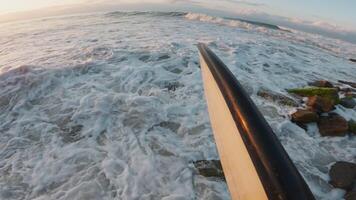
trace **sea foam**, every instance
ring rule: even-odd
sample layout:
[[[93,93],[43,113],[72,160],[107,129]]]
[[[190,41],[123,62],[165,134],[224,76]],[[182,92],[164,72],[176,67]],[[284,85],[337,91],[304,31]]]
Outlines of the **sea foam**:
[[[198,160],[218,158],[205,103],[196,44],[200,42],[207,43],[223,60],[245,87],[270,124],[318,199],[342,198],[342,191],[334,190],[328,185],[327,168],[336,160],[355,161],[355,137],[329,138],[320,138],[316,125],[311,125],[307,132],[289,121],[288,114],[294,109],[260,98],[256,94],[261,87],[287,95],[285,89],[303,86],[310,81],[318,79],[339,80],[356,80],[353,64],[347,61],[346,56],[356,53],[354,45],[339,41],[295,31],[288,32],[239,21],[191,13],[141,13],[106,13],[66,16],[0,25],[0,111],[0,199],[210,199],[230,199],[226,183],[220,180],[199,176],[191,162]],[[337,108],[337,112],[347,118],[355,117],[355,110]]]

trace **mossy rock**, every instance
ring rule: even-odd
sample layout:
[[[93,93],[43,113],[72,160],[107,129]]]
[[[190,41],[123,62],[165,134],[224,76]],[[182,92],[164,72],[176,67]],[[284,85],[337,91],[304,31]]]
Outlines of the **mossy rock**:
[[[335,104],[338,104],[339,102],[338,90],[335,88],[316,87],[308,87],[304,88],[300,88],[290,89],[287,90],[289,93],[296,94],[300,96],[307,97],[315,96],[319,96],[327,98],[334,100]]]

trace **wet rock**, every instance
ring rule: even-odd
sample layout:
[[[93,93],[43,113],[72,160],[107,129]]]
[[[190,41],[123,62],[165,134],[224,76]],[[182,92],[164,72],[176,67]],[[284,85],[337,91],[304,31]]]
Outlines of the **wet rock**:
[[[225,178],[222,167],[220,161],[221,160],[201,160],[193,162],[194,165],[198,171],[199,174],[206,177],[215,177],[225,179]]]
[[[287,91],[290,93],[296,94],[305,97],[318,96],[334,100],[335,103],[338,103],[339,99],[338,93],[338,89],[334,88],[316,87],[309,87],[305,88],[301,88],[289,89]]]
[[[165,60],[165,59],[169,59],[171,57],[167,54],[163,55],[159,57],[158,56],[158,61]]]
[[[345,95],[345,97],[356,98],[356,93],[351,92],[347,92],[343,95]]]
[[[178,123],[168,121],[164,121],[162,122],[157,126],[159,126],[163,128],[169,129],[173,132],[177,132],[178,128],[179,130],[180,124]]]
[[[332,88],[334,87],[333,84],[328,81],[324,80],[319,80],[312,82],[308,83],[308,85],[318,87]]]
[[[356,88],[356,83],[354,82],[339,80],[337,81],[340,83],[345,84],[351,86],[351,87]]]
[[[356,189],[355,191],[351,191],[346,194],[345,196],[345,200],[356,200]]]
[[[353,98],[349,97],[344,97],[346,98],[342,98],[340,99],[340,103],[343,107],[347,108],[351,108],[351,109],[355,107],[356,106],[356,102]]]
[[[318,117],[317,113],[312,111],[300,109],[299,108],[296,112],[291,115],[292,119],[292,122],[301,123],[306,123],[317,122],[318,118]]]
[[[62,138],[63,142],[68,143],[72,143],[78,141],[84,137],[82,136],[81,135],[81,131],[83,127],[83,125],[75,125],[68,128],[63,128],[61,134],[60,134]]]
[[[332,165],[332,166],[329,172],[330,180],[330,184],[337,188],[348,190],[352,189],[352,187],[356,180],[356,164],[347,162],[339,161]]]
[[[308,131],[308,127],[307,124],[299,122],[295,122],[297,126],[298,126],[303,129],[303,130]]]
[[[356,200],[356,185],[354,185],[353,189],[346,193],[345,198],[344,196],[345,200]]]
[[[277,103],[282,105],[291,106],[297,107],[299,105],[298,102],[291,98],[279,93],[277,93],[267,89],[260,89],[257,93],[257,95],[263,98]]]
[[[330,116],[322,116],[320,117],[317,125],[318,125],[319,131],[322,137],[323,136],[345,136],[348,131],[348,122],[342,117],[334,113],[330,114],[328,115]]]
[[[318,96],[313,96],[308,98],[307,105],[311,111],[312,110],[318,112],[328,112],[334,109],[335,102],[332,99],[324,97]]]
[[[277,118],[283,116],[278,113],[278,109],[276,107],[269,105],[262,105],[257,107],[259,108],[259,109],[263,115],[263,116],[273,118]]]
[[[345,93],[356,92],[356,89],[354,88],[348,87],[344,87],[340,88],[339,86],[338,90],[341,92]]]
[[[356,134],[356,121],[352,120],[351,119],[348,123],[350,133]]]
[[[140,57],[139,56],[139,60],[145,62],[147,62],[150,58],[150,56],[148,55],[144,55]]]
[[[176,91],[178,88],[184,86],[178,82],[168,82],[164,84],[164,88],[167,88],[169,92],[170,91]]]
[[[354,62],[356,62],[356,59],[350,58],[349,61]]]

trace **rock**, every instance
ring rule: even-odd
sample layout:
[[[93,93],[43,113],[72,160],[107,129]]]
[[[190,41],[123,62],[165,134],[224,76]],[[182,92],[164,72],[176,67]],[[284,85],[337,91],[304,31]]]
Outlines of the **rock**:
[[[293,122],[300,123],[306,123],[317,122],[318,118],[318,117],[317,113],[313,112],[313,111],[298,109],[296,112],[291,115],[292,119]]]
[[[332,101],[333,99],[335,103],[337,103],[339,102],[338,89],[334,88],[316,87],[308,87],[306,88],[302,88],[288,89],[287,91],[290,93],[296,94],[304,97],[319,96],[331,99]]]
[[[332,166],[329,172],[330,179],[329,183],[334,186],[334,187],[343,189],[348,190],[352,189],[352,187],[355,181],[356,177],[356,164],[347,162],[339,161],[332,165]]]
[[[356,59],[350,58],[349,61],[354,62],[356,62]]]
[[[322,137],[323,136],[345,136],[348,131],[348,122],[342,117],[334,113],[330,114],[328,115],[330,116],[322,116],[320,117],[317,125],[318,125],[319,131]]]
[[[341,98],[339,103],[344,107],[347,108],[351,108],[351,109],[355,107],[356,106],[356,102],[353,98],[349,97],[344,97],[346,98]]]
[[[283,105],[296,107],[300,104],[298,102],[291,98],[279,93],[277,93],[267,89],[260,89],[257,93],[257,95],[263,98],[277,103]]]
[[[356,185],[354,185],[353,189],[346,193],[345,198],[344,196],[345,200],[356,200]]]
[[[356,134],[356,121],[352,120],[351,119],[348,123],[350,133]]]
[[[344,198],[346,199],[344,200],[356,200],[356,189],[355,191],[351,191],[346,194]]]
[[[332,99],[324,97],[317,96],[313,96],[308,98],[307,105],[311,110],[319,112],[328,112],[334,109],[335,102]]]
[[[308,127],[307,124],[299,122],[295,122],[295,124],[306,131],[308,131]]]
[[[356,98],[356,93],[351,92],[347,92],[343,95],[345,95],[345,97]]]
[[[356,89],[351,87],[344,87],[340,88],[339,86],[338,90],[341,92],[346,93],[356,92]]]
[[[81,135],[81,131],[83,127],[83,125],[79,125],[74,125],[70,127],[66,127],[61,129],[63,131],[60,134],[61,137],[62,135],[62,141],[66,143],[73,143],[78,141],[82,139],[84,137]]]
[[[216,177],[220,178],[225,179],[225,178],[222,167],[220,161],[221,160],[201,160],[193,162],[194,165],[198,171],[200,175],[207,177]]]
[[[162,55],[158,57],[158,61],[165,60],[165,59],[169,59],[171,57],[167,54],[163,55]]]
[[[312,82],[308,83],[308,85],[318,87],[332,88],[334,87],[333,84],[332,85],[329,81],[323,80],[319,80]]]
[[[356,83],[354,82],[339,80],[337,81],[340,83],[345,84],[351,86],[351,87],[356,88]]]

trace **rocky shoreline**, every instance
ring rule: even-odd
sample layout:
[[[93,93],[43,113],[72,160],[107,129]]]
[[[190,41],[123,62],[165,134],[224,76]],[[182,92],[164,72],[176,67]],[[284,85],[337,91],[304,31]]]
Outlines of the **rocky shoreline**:
[[[348,135],[356,135],[356,119],[351,119],[348,121],[334,111],[337,105],[341,106],[347,109],[356,109],[356,83],[347,81],[339,80],[336,84],[326,80],[319,80],[311,82],[305,88],[296,88],[287,90],[291,97],[262,88],[257,93],[258,96],[285,106],[296,107],[296,111],[290,115],[290,120],[307,131],[307,124],[312,123],[316,123],[321,137],[340,137]],[[342,189],[346,191],[345,200],[356,200],[356,164],[342,161],[337,161],[329,168],[329,184],[334,187]],[[224,174],[219,160],[201,160],[193,162],[198,174],[207,177],[211,177],[225,180]]]
[[[349,133],[356,134],[355,129],[356,124],[354,119],[348,121],[333,111],[336,105],[340,105],[348,109],[354,109],[356,105],[355,96],[355,91],[356,83],[344,81],[340,81],[334,84],[325,80],[320,80],[309,83],[307,87],[303,88],[289,89],[287,91],[292,94],[302,97],[304,97],[302,106],[298,107],[296,112],[291,114],[291,121],[303,128],[306,129],[306,124],[311,123],[317,123],[321,136],[344,136]]]
[[[309,83],[307,87],[287,90],[289,93],[304,97],[304,103],[302,107],[297,109],[297,111],[291,114],[291,121],[295,123],[302,128],[307,129],[306,123],[316,123],[318,127],[320,135],[323,137],[328,136],[333,137],[340,136],[344,136],[348,134],[355,135],[356,133],[356,120],[352,119],[348,121],[341,116],[334,112],[335,106],[338,105],[348,109],[355,109],[356,105],[355,96],[356,98],[356,83],[339,80],[338,83],[334,83],[324,80],[320,80]],[[342,161],[338,161],[332,165],[329,171],[330,183],[333,187],[342,189],[346,191],[345,200],[356,200],[356,164]]]

